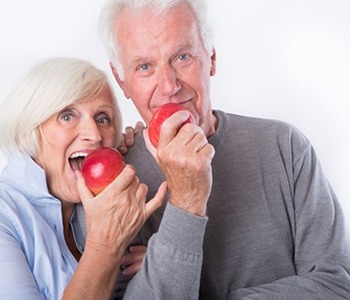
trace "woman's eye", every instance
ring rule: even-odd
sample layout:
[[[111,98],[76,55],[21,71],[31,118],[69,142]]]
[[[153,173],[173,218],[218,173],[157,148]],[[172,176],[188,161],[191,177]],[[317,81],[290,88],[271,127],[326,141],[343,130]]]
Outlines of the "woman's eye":
[[[72,121],[73,117],[71,113],[63,113],[60,117],[61,120],[68,123],[68,122]]]
[[[63,117],[63,120],[67,122],[71,121],[72,117],[69,115],[67,115]]]
[[[96,119],[96,123],[100,125],[109,125],[111,122],[110,118],[106,115],[101,115],[103,116],[98,116]]]

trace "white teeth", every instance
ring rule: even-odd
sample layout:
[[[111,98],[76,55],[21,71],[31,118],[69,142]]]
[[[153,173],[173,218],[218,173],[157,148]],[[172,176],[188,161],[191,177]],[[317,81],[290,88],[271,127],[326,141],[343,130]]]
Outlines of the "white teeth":
[[[88,153],[86,152],[75,152],[77,153],[73,153],[70,157],[70,158],[85,157],[86,157]]]

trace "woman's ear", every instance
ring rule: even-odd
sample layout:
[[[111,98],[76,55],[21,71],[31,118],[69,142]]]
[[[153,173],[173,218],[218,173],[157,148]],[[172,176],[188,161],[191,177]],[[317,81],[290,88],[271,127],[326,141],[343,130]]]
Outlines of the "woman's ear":
[[[122,81],[119,75],[117,70],[112,63],[111,61],[109,64],[112,71],[112,73],[115,79],[122,90],[124,94],[124,96],[128,99],[130,99],[130,95],[128,91],[127,87],[123,80]]]
[[[210,76],[214,76],[216,73],[216,52],[214,48],[213,48],[211,57],[211,61]]]

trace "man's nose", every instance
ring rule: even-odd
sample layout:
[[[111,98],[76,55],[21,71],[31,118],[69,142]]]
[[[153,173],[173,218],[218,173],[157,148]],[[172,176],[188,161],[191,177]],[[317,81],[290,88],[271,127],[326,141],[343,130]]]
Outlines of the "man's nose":
[[[177,72],[176,71],[172,66],[167,65],[162,67],[159,73],[159,78],[158,87],[161,94],[165,96],[172,96],[176,94],[181,88],[181,86],[177,76]]]

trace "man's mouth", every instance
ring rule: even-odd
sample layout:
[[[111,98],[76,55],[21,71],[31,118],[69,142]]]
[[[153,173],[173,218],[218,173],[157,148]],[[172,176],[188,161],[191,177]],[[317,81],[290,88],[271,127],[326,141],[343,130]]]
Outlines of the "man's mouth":
[[[77,153],[73,153],[69,158],[69,163],[73,171],[80,170],[81,170],[81,166],[84,159],[87,155],[89,153],[85,152],[75,152]]]

